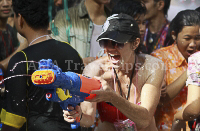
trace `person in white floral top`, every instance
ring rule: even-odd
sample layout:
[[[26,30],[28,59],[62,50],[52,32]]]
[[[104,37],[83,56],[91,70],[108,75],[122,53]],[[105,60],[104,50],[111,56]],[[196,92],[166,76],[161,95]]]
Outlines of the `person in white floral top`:
[[[195,53],[188,58],[188,72],[187,70],[188,77],[186,83],[186,84],[188,87],[187,102],[183,109],[175,114],[174,119],[174,123],[179,121],[180,120],[190,120],[197,119],[196,130],[194,131],[199,131],[200,127],[200,91],[200,51],[199,51]]]

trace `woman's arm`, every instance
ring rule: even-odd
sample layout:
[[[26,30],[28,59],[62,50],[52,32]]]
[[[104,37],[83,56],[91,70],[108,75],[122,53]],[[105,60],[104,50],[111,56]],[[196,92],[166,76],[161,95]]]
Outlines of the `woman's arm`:
[[[200,114],[200,87],[196,85],[189,85],[188,87],[188,91],[187,102],[183,109],[175,114],[174,119],[175,120],[184,120],[186,121],[193,120],[199,116]]]
[[[186,104],[183,109],[176,114],[175,115],[175,121],[176,119],[181,120],[192,120],[197,117],[200,113],[200,79],[200,74],[199,65],[200,59],[199,61],[200,53],[199,51],[188,58],[188,69],[187,74],[188,72],[188,78],[186,84],[187,82],[188,88],[187,100]]]
[[[150,84],[145,84],[143,87],[141,97],[141,102],[142,104],[140,106],[135,104],[131,103],[123,98],[119,95],[112,93],[114,94],[110,95],[113,99],[110,100],[111,103],[117,108],[126,116],[135,123],[138,129],[140,129],[148,127],[153,117],[153,115],[154,113],[159,100],[160,94],[160,89],[158,90],[159,87],[156,87]]]
[[[168,103],[177,96],[180,92],[185,86],[185,83],[187,79],[187,71],[186,71],[180,76],[179,77],[179,78],[169,85],[166,85],[166,80],[165,80],[166,78],[164,80],[162,86],[161,98],[160,99],[159,105],[163,105]],[[164,52],[160,50],[158,50],[150,54],[153,56],[163,61],[166,67],[166,70],[169,70],[168,67],[169,62],[167,61],[169,61],[168,54],[167,54]],[[166,73],[165,76],[166,77]]]
[[[80,108],[81,106],[82,111],[83,115],[82,113],[82,118],[80,122],[80,125],[83,127],[89,127],[93,125],[95,120],[96,108],[96,102],[90,102],[84,101],[83,103],[82,101]]]
[[[185,87],[187,78],[187,71],[186,71],[180,76],[172,83],[171,84],[164,87],[165,89],[165,95],[161,95],[160,101],[160,105],[163,105],[168,103],[177,96],[184,87]]]

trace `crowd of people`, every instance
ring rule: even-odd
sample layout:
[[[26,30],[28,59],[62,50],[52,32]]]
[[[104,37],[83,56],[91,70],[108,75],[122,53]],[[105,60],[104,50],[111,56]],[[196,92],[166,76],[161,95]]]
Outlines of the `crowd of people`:
[[[200,131],[200,8],[180,11],[171,22],[167,19],[168,11],[170,4],[170,0],[79,0],[72,1],[61,0],[0,0],[0,67],[4,72],[4,77],[9,79],[4,81],[5,88],[0,91],[5,90],[4,94],[1,98],[1,115],[2,131],[116,131]],[[92,90],[90,94],[96,94],[93,99],[88,99],[75,106],[68,105],[68,110],[63,110],[58,102],[46,101],[46,90],[33,84],[30,77],[37,68],[38,62],[42,59],[50,59],[64,72],[71,71],[85,76],[94,78],[101,82],[101,89],[97,90]],[[71,124],[75,122],[80,122],[80,126],[73,130]],[[8,24],[8,18],[13,21],[14,25]]]

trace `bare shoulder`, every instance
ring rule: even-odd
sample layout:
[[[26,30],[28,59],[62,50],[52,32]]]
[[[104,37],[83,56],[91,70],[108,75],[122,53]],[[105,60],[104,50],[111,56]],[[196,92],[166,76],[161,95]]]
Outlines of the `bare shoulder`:
[[[137,68],[141,69],[140,68],[145,71],[155,72],[163,70],[165,70],[165,66],[163,61],[157,58],[147,54],[140,54],[136,55],[138,56],[138,63],[135,64],[137,64]]]
[[[163,61],[159,59],[149,55],[145,54],[139,54],[138,57],[138,62],[139,62],[137,66],[138,70],[138,80],[140,79],[142,84],[148,84],[152,85],[156,87],[160,87],[161,84],[163,80],[165,73],[165,66],[164,62],[161,62]]]
[[[163,61],[153,56],[146,54],[138,54],[138,60],[144,64],[144,65],[149,64],[155,64],[153,63],[160,64],[164,64]]]

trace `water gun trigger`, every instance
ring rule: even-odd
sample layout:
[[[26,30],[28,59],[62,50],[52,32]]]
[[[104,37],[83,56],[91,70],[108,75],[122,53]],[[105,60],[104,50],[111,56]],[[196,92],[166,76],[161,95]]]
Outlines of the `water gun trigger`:
[[[65,93],[63,89],[62,91],[62,88],[56,88],[56,93],[62,102],[63,101],[64,101],[68,99],[68,98],[72,98],[72,96],[70,96],[69,90],[65,90],[67,91]]]

